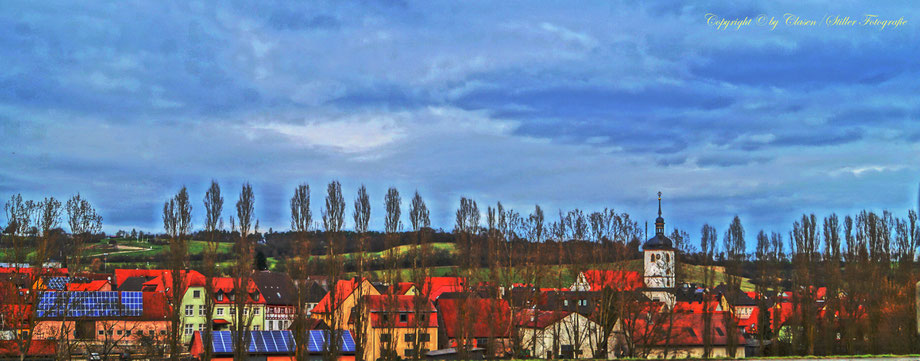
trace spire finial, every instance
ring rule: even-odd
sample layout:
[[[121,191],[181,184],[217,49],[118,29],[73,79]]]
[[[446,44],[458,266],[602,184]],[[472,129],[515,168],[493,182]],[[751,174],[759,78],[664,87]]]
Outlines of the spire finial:
[[[658,193],[658,199],[659,207],[658,212],[659,218],[662,214],[661,207],[661,199],[662,193],[660,190]]]

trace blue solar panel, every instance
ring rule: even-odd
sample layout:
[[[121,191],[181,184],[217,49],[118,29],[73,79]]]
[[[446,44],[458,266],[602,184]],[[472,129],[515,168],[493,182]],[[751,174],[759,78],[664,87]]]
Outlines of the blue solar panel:
[[[308,350],[311,352],[323,352],[327,343],[327,336],[330,331],[326,330],[309,330],[309,339]],[[341,334],[339,345],[338,344],[340,352],[355,352],[355,343],[351,334],[349,331],[339,331]]]
[[[356,348],[354,339],[349,331],[343,331],[341,337],[342,337],[341,348],[341,352],[355,352]]]
[[[233,353],[233,340],[230,331],[213,331],[212,336],[212,341],[213,349],[215,353]]]
[[[252,354],[292,354],[296,349],[296,343],[290,330],[283,330],[279,331],[248,331],[249,344],[248,352]],[[232,353],[234,349],[233,331],[213,331],[212,346],[215,353]],[[312,330],[308,332],[308,351],[312,353],[322,353],[328,331]],[[340,352],[355,353],[355,344],[350,331],[341,331]]]
[[[117,292],[113,291],[97,292],[81,291],[71,292],[48,291],[41,294],[37,311],[37,317],[96,317],[107,317],[140,316],[143,310],[142,292]]]

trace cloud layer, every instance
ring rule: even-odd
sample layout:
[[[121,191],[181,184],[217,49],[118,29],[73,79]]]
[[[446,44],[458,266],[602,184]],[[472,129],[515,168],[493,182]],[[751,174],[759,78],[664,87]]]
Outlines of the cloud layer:
[[[257,193],[257,210],[265,228],[287,229],[287,201],[297,183],[310,183],[317,215],[326,182],[341,179],[349,202],[359,184],[367,184],[374,203],[373,227],[380,229],[385,188],[395,185],[407,200],[416,188],[429,202],[434,226],[450,229],[459,196],[473,197],[483,205],[499,201],[527,214],[537,202],[549,210],[612,207],[644,220],[654,216],[654,193],[663,190],[668,224],[696,233],[703,221],[722,226],[738,213],[753,234],[759,228],[784,232],[801,212],[849,212],[860,208],[904,210],[915,205],[920,155],[920,46],[916,41],[920,12],[907,6],[804,5],[796,1],[779,1],[758,7],[738,7],[719,0],[680,7],[668,2],[598,2],[575,7],[565,2],[516,2],[411,3],[366,1],[358,3],[324,2],[256,4],[222,2],[82,4],[43,2],[10,3],[0,16],[0,131],[0,197],[19,192],[31,197],[86,195],[101,209],[108,232],[122,228],[161,229],[159,214],[163,202],[185,184],[199,200],[211,179],[221,181],[229,204],[243,181],[252,182]],[[910,22],[898,28],[750,28],[719,30],[706,24],[706,12],[728,18],[791,13],[819,20],[835,14],[860,18],[870,11],[886,18],[904,17]]]

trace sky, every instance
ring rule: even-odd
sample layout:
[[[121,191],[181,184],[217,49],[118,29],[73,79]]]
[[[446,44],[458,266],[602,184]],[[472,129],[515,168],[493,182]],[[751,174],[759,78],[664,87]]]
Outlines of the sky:
[[[133,228],[161,232],[163,203],[186,185],[194,202],[193,226],[201,228],[203,195],[212,178],[222,184],[227,218],[244,181],[253,184],[262,229],[289,229],[289,199],[298,183],[311,185],[314,219],[320,214],[325,187],[333,179],[341,181],[349,210],[359,185],[366,184],[372,201],[372,229],[383,229],[383,198],[389,186],[401,190],[404,216],[412,193],[418,191],[428,203],[434,227],[451,230],[460,197],[474,198],[482,209],[499,201],[526,216],[538,203],[554,221],[559,210],[612,208],[642,222],[655,220],[659,190],[668,227],[687,230],[695,240],[704,222],[724,231],[733,216],[739,215],[751,238],[761,229],[786,233],[803,213],[838,214],[887,209],[902,217],[917,205],[920,168],[920,10],[912,1],[870,2],[828,1],[824,2],[774,1],[739,6],[732,1],[696,1],[679,7],[671,1],[602,1],[585,3],[530,1],[381,1],[237,2],[233,1],[125,2],[9,1],[0,11],[0,201],[18,193],[31,200],[51,196],[64,200],[79,192],[97,207],[107,232]],[[827,16],[864,20],[867,13],[881,20],[906,20],[902,25],[826,26]],[[749,25],[720,27],[710,21],[751,18]],[[807,25],[786,24],[784,14],[796,16]]]

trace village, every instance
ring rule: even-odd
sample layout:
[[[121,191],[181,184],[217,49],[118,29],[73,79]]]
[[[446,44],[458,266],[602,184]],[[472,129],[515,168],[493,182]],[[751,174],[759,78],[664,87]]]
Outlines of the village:
[[[63,354],[90,359],[156,359],[169,357],[168,338],[174,334],[185,359],[231,360],[240,355],[239,341],[250,345],[242,351],[249,357],[278,360],[334,358],[354,360],[525,358],[565,359],[670,358],[741,358],[762,355],[777,342],[789,342],[789,322],[807,310],[820,320],[844,320],[846,309],[828,306],[826,286],[807,290],[813,297],[810,302],[793,292],[766,294],[744,290],[735,282],[707,285],[678,282],[678,251],[665,233],[659,198],[659,211],[654,234],[642,244],[643,272],[618,269],[586,269],[566,288],[545,288],[518,282],[506,287],[491,281],[472,282],[465,276],[425,276],[409,282],[386,283],[363,277],[335,279],[320,274],[295,279],[286,273],[258,270],[242,277],[206,277],[196,270],[140,269],[116,269],[111,273],[70,272],[65,268],[5,264],[1,271],[0,353],[5,356],[25,355],[26,359],[55,359]]]

